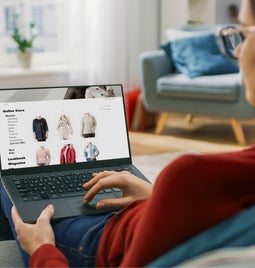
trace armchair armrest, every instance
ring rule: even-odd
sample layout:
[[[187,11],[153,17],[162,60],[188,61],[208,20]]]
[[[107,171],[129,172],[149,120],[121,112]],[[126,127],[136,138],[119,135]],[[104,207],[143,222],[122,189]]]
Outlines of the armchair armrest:
[[[163,50],[159,50],[155,51],[143,52],[140,56],[140,81],[142,89],[143,97],[145,103],[144,103],[147,108],[150,109],[150,108],[146,100],[155,98],[156,96],[156,87],[157,79],[160,77],[170,73],[174,71],[174,68],[171,61],[167,56]]]

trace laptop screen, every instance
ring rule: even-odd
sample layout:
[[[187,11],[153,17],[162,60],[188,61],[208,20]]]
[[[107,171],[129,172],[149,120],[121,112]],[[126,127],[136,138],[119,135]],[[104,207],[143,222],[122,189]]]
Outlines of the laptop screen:
[[[1,133],[0,147],[1,149],[1,162],[2,170],[36,167],[55,166],[69,164],[83,163],[107,160],[126,158],[130,157],[129,145],[126,125],[123,96],[122,85],[106,85],[104,86],[88,86],[45,88],[12,89],[0,90],[0,111]]]

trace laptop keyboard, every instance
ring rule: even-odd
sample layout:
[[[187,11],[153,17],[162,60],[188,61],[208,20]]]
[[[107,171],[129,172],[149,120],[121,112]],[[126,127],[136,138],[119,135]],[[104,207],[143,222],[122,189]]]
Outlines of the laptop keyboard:
[[[82,186],[84,183],[89,181],[92,177],[92,172],[74,172],[70,173],[49,175],[27,176],[23,177],[17,177],[13,178],[14,183],[21,197],[24,202],[51,199],[55,199],[68,197],[79,196],[83,196],[88,192]],[[97,194],[110,193],[120,193],[122,189],[116,188],[111,188],[102,190]],[[132,172],[128,169],[121,169],[115,171],[119,171],[126,170]],[[93,173],[98,171],[93,170]]]

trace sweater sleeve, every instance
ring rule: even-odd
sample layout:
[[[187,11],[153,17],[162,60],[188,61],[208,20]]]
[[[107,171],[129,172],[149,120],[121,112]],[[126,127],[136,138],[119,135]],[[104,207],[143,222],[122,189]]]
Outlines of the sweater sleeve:
[[[30,262],[30,267],[69,267],[68,261],[67,260],[65,256],[54,246],[50,244],[45,244],[41,246],[31,255]]]

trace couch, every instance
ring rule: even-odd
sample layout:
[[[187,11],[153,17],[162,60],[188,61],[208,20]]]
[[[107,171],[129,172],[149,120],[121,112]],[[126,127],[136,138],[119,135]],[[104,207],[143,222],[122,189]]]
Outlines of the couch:
[[[15,240],[7,240],[3,241],[0,241],[0,267],[24,267],[19,249]]]
[[[208,75],[204,75],[193,77],[189,77],[182,73],[177,71],[173,61],[162,48],[155,51],[149,51],[143,52],[140,56],[140,79],[142,90],[144,105],[150,111],[159,112],[159,118],[154,132],[160,135],[165,127],[170,113],[182,113],[188,115],[188,120],[190,123],[195,115],[211,116],[229,119],[231,124],[237,141],[241,144],[245,144],[246,142],[240,119],[248,119],[253,117],[255,113],[255,107],[253,107],[246,101],[244,84],[243,84],[241,72]],[[211,33],[215,34],[216,30],[220,26],[208,25],[186,25],[182,27],[180,31],[194,33],[198,32]]]

